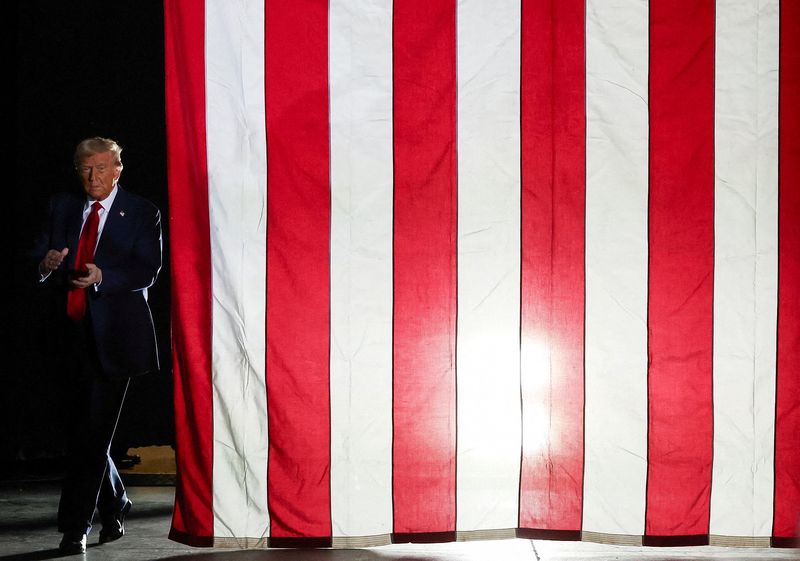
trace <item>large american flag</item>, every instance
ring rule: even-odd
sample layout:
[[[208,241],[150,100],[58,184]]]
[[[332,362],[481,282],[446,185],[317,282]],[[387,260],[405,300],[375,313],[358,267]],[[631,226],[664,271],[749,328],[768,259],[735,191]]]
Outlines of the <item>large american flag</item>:
[[[307,545],[354,547],[400,542],[529,537],[652,545],[791,545],[800,519],[800,0],[304,0],[166,0],[165,15],[174,360],[179,480],[171,538],[192,545],[255,547]]]

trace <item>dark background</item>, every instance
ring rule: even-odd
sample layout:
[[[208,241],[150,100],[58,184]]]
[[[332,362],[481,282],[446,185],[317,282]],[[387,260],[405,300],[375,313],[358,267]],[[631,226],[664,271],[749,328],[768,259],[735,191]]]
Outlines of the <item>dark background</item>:
[[[99,135],[115,139],[122,147],[123,171],[119,185],[150,200],[161,209],[164,240],[164,265],[156,285],[150,291],[150,302],[159,343],[162,371],[132,381],[114,442],[121,447],[173,444],[171,357],[169,342],[169,217],[167,201],[164,90],[163,2],[150,0],[75,0],[71,1],[19,0],[14,3],[16,44],[14,49],[15,141],[13,200],[14,248],[13,289],[6,301],[10,307],[4,322],[7,360],[3,361],[0,407],[0,466],[6,470],[63,456],[60,399],[65,383],[58,332],[50,320],[62,311],[54,308],[54,293],[37,283],[28,253],[50,198],[54,192],[82,189],[71,164],[74,147],[82,138]]]

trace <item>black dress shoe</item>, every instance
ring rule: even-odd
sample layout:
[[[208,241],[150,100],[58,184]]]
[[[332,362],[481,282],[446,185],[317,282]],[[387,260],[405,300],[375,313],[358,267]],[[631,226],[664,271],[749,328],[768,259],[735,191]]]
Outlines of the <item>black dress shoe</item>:
[[[103,526],[99,534],[99,543],[103,544],[114,541],[122,537],[125,533],[124,524],[124,520],[132,506],[132,502],[128,501],[119,513],[118,513],[112,517],[103,520]]]
[[[59,551],[64,554],[81,554],[86,552],[86,543],[87,539],[86,534],[79,533],[65,532],[59,546]]]

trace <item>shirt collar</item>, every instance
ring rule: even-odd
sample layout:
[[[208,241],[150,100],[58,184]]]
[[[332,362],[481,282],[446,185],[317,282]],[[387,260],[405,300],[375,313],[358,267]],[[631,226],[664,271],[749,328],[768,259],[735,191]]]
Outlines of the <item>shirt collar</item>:
[[[113,203],[118,191],[118,187],[119,186],[115,185],[111,193],[103,201],[99,201],[103,208],[106,212],[110,209]],[[86,198],[86,202],[84,206],[84,211],[91,207],[91,206],[95,201],[87,196]]]

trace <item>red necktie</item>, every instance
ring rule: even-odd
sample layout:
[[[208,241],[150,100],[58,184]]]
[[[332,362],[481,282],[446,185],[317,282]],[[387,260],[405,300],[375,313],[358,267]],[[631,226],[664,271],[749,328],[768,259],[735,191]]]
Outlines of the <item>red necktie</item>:
[[[97,241],[99,220],[99,210],[104,207],[98,202],[94,202],[80,236],[75,262],[76,276],[81,277],[87,274],[86,263],[92,263]],[[86,305],[86,289],[70,288],[68,292],[67,305],[67,314],[73,321],[78,322],[84,317]]]

